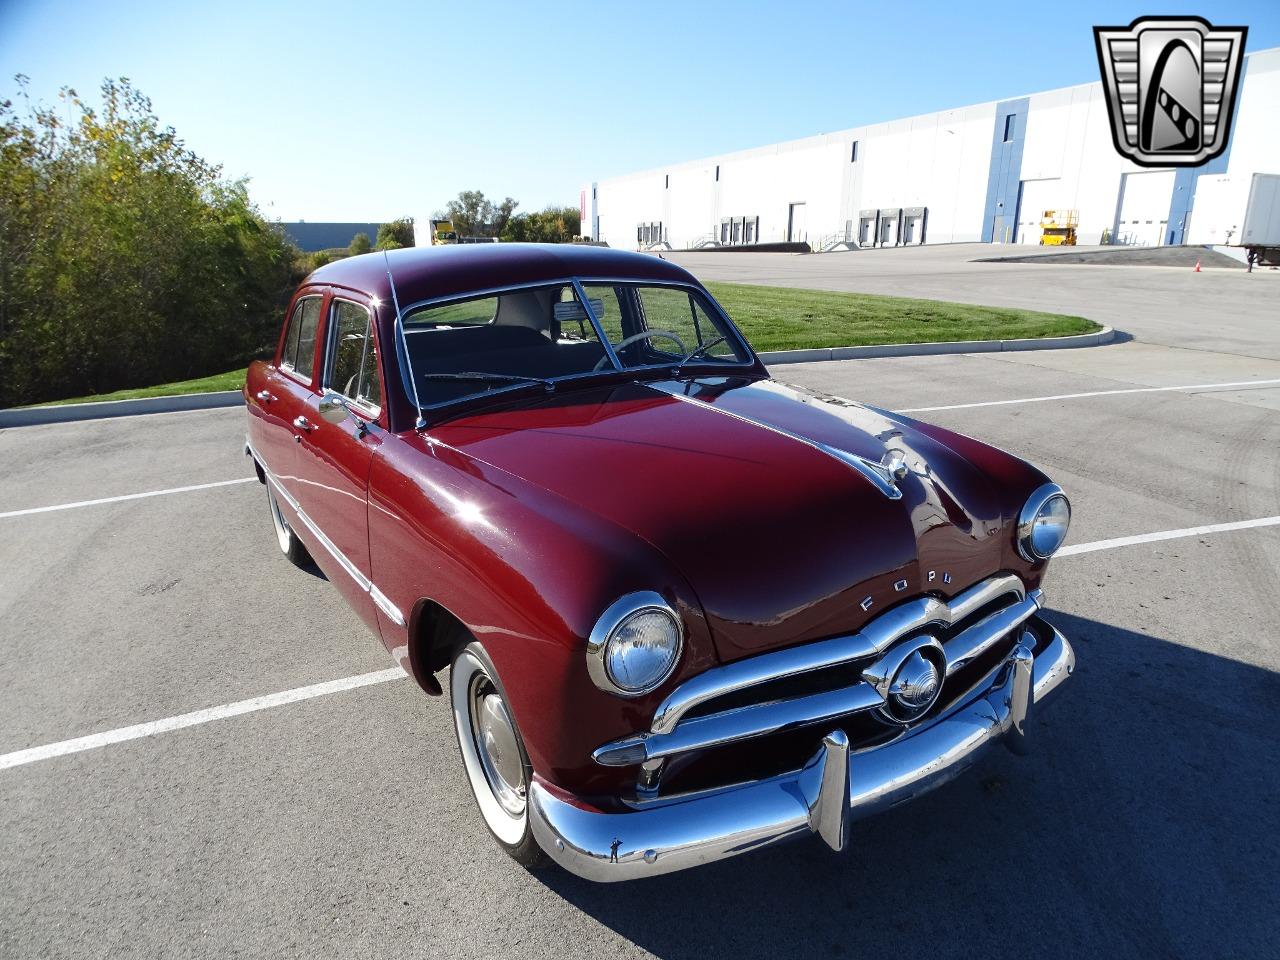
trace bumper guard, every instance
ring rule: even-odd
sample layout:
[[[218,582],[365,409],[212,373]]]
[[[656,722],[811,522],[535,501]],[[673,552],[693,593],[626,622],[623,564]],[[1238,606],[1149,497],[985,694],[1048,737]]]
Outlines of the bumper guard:
[[[846,734],[837,727],[825,736],[818,750],[801,769],[769,779],[649,804],[626,813],[595,810],[536,777],[530,788],[529,816],[535,837],[547,853],[568,871],[594,881],[619,881],[683,870],[814,833],[837,851],[846,847],[850,822],[907,801],[949,781],[968,769],[987,745],[1001,737],[1014,753],[1025,753],[1028,714],[1074,671],[1075,655],[1065,636],[1045,623],[1053,636],[1037,657],[1026,642],[1019,643],[997,671],[993,683],[932,724],[891,743],[859,752],[851,751]]]

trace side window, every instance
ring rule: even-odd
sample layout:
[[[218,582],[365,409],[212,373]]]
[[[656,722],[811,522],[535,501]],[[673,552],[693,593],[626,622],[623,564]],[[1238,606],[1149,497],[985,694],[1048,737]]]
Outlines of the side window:
[[[332,338],[330,348],[332,358],[329,369],[328,384],[330,388],[364,405],[378,408],[381,399],[380,382],[378,378],[376,356],[371,329],[371,319],[367,309],[347,301],[338,300],[333,303],[331,318]]]
[[[305,301],[300,325],[296,357],[294,363],[294,371],[304,378],[309,380],[313,372],[317,332],[321,306],[321,299],[317,297]]]
[[[284,351],[281,360],[281,366],[295,372],[299,377],[310,380],[313,370],[317,328],[320,314],[321,297],[309,297],[298,304],[291,318]]]
[[[281,358],[281,366],[292,368],[294,358],[296,354],[297,344],[301,322],[301,316],[305,305],[305,301],[297,303],[289,322]]]

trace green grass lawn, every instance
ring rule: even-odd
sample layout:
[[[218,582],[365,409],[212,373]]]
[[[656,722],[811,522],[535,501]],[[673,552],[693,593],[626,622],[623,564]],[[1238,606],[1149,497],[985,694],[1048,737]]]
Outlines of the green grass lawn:
[[[229,372],[186,381],[116,391],[104,394],[49,401],[38,405],[59,405],[132,399],[234,390],[242,389],[245,381],[246,368],[239,368]]]
[[[1083,318],[1050,313],[867,294],[822,291],[726,283],[707,283],[707,287],[740,326],[750,343],[759,351],[883,344],[1047,337],[1087,333],[1100,329],[1099,325]],[[241,368],[223,374],[187,381],[55,401],[64,404],[140,398],[242,389],[246,371]]]
[[[705,284],[738,325],[757,351],[866,345],[1044,337],[1091,333],[1101,326],[1083,318],[1052,313],[867,294],[835,292],[714,282]]]

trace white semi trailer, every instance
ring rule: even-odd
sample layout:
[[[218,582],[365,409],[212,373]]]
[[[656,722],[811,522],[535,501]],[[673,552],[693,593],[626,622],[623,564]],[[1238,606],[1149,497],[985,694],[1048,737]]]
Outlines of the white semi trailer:
[[[1250,270],[1255,263],[1280,265],[1280,174],[1255,173],[1251,177],[1199,176],[1186,240],[1187,244],[1202,244],[1243,248]]]

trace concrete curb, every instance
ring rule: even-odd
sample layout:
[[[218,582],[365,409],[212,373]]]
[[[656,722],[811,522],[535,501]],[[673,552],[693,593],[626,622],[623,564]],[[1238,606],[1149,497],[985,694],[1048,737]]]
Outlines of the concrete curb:
[[[758,355],[767,364],[782,364],[839,360],[1017,351],[1092,347],[1113,342],[1117,331],[1106,325],[1102,330],[1093,333],[1060,337],[1004,340],[991,340],[858,346],[764,352]]]
[[[147,414],[234,407],[244,404],[242,391],[236,390],[172,396],[0,410],[0,428],[69,422]]]
[[[876,358],[1090,347],[1112,342],[1117,334],[1110,326],[1095,333],[1053,338],[875,345],[765,352],[758,354],[766,364],[778,364]],[[69,422],[147,414],[234,407],[244,403],[241,391],[218,392],[126,400],[0,410],[0,428]]]

